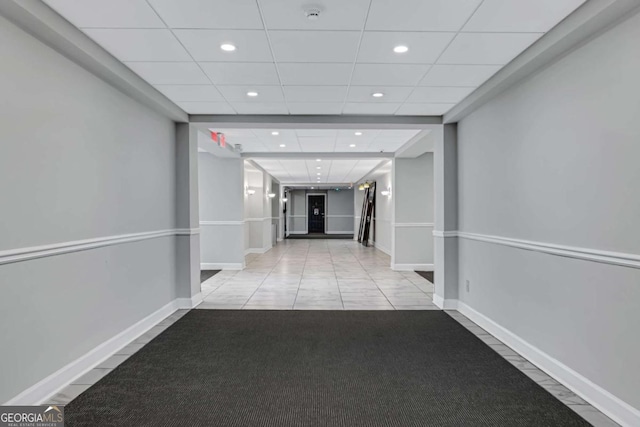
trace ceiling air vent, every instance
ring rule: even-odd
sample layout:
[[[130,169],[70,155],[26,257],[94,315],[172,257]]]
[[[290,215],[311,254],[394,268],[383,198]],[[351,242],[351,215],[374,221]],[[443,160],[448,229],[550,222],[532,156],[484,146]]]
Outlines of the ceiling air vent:
[[[319,8],[310,8],[306,10],[305,9],[305,14],[308,20],[317,20],[319,17],[321,12]]]

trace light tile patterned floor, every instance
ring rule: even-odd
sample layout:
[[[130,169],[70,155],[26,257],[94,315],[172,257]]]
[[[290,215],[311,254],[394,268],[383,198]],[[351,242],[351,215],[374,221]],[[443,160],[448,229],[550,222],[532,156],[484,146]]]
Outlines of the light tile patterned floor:
[[[203,302],[197,309],[255,309],[344,310],[416,310],[439,309],[432,302],[433,284],[414,272],[398,272],[391,270],[389,256],[372,247],[365,247],[351,240],[285,240],[264,254],[247,256],[247,267],[241,271],[223,271],[202,283]]]

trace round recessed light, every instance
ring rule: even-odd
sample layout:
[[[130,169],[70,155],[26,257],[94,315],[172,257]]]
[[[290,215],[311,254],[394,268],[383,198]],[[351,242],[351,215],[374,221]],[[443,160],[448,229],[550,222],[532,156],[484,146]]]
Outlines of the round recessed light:
[[[398,45],[393,48],[393,51],[396,53],[405,53],[409,50],[407,46],[402,45]]]
[[[321,162],[321,159],[316,159],[317,162]]]
[[[279,144],[280,148],[284,148],[287,146],[284,144],[280,144],[280,146]]]
[[[254,91],[249,91],[248,93],[247,91],[247,96],[251,97],[255,97],[258,96],[258,93]]]
[[[372,96],[376,98],[379,98],[384,96],[384,94],[380,92],[375,92],[377,93],[373,93]]]
[[[279,132],[278,131],[274,131],[270,133],[274,136],[280,135],[279,134]]]
[[[350,144],[349,146],[352,148],[356,147],[356,144]]]
[[[223,44],[219,47],[224,51],[230,52],[236,50],[236,46],[232,44],[228,43],[224,43],[226,44]]]
[[[362,132],[358,131],[356,132],[355,133],[356,136],[361,136],[362,134]]]
[[[321,167],[319,166],[317,167],[315,168],[317,169],[321,169]]]
[[[317,175],[320,176],[321,174],[322,173],[318,172]]]

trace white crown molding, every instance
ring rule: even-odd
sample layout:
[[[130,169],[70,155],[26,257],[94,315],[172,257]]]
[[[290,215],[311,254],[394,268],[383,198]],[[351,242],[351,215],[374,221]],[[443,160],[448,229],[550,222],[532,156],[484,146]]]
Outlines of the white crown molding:
[[[174,236],[193,235],[199,233],[199,229],[171,229],[165,230],[135,233],[111,236],[89,239],[57,243],[46,245],[29,247],[0,251],[0,265],[57,255],[93,249],[103,247],[140,241],[165,237]]]
[[[581,397],[616,422],[624,426],[640,426],[640,410],[633,407],[541,350],[483,314],[461,301],[453,300],[445,300],[445,309],[447,304],[456,306],[458,311],[513,349],[539,368]],[[434,295],[434,304],[436,301],[436,295]]]
[[[190,298],[179,298],[172,301],[129,327],[50,375],[25,390],[5,403],[5,405],[36,405],[44,402],[68,385],[107,359],[180,308],[190,309],[202,302],[202,295],[198,294]]]
[[[180,108],[85,34],[52,9],[42,1],[8,0],[1,0],[0,5],[0,14],[29,34],[125,94],[171,119],[177,122],[188,122],[188,115]]]
[[[394,223],[393,226],[397,228],[432,228],[434,227],[434,223]]]
[[[200,221],[200,225],[203,226],[226,226],[231,225],[233,226],[242,225],[246,222],[244,221]]]
[[[509,63],[501,69],[463,100],[455,106],[443,116],[443,123],[456,123],[504,91],[556,61],[617,24],[621,20],[632,16],[639,4],[637,0],[590,0],[585,2],[572,13]]]

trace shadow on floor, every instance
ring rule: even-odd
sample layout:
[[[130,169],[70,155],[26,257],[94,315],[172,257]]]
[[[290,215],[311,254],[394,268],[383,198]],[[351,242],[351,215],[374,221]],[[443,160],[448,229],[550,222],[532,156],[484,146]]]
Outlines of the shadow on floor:
[[[434,272],[432,271],[415,271],[415,272],[427,280],[432,283],[434,283]]]
[[[221,271],[222,270],[201,270],[200,277],[200,279],[201,283],[202,283]]]

